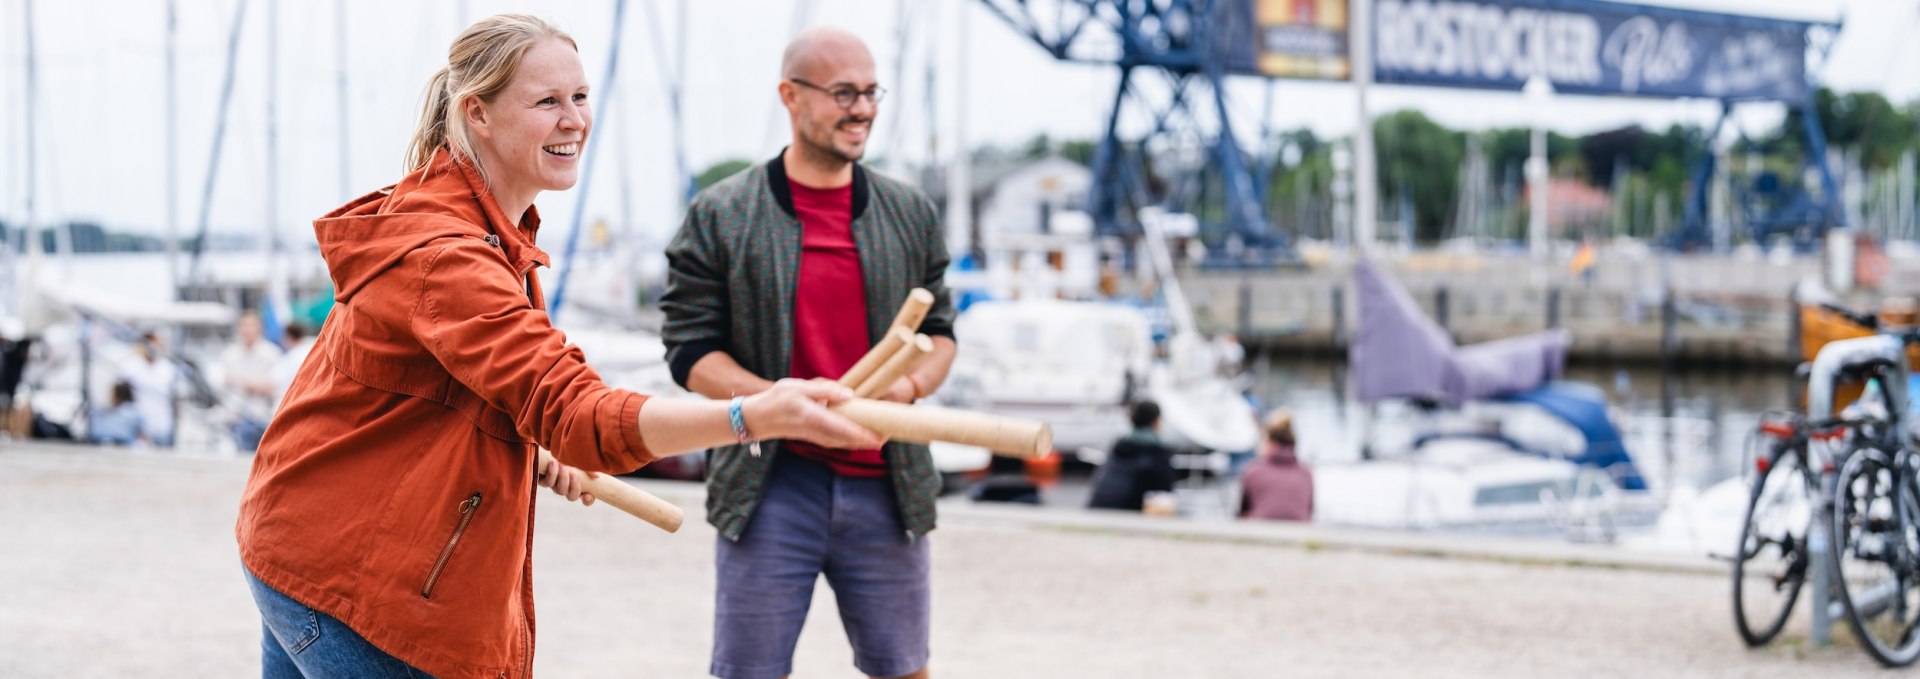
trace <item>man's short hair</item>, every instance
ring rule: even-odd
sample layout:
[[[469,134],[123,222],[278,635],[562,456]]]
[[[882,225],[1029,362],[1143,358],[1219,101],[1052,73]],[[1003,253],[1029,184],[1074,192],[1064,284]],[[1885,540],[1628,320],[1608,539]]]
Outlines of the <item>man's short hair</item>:
[[[1161,416],[1161,408],[1153,401],[1143,401],[1132,405],[1130,412],[1130,419],[1134,428],[1150,428],[1158,422]]]

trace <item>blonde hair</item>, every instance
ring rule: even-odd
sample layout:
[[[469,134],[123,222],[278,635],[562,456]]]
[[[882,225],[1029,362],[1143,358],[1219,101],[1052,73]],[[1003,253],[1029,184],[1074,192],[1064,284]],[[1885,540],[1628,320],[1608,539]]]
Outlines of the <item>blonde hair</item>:
[[[1263,426],[1268,441],[1278,444],[1291,446],[1295,444],[1295,438],[1292,425],[1292,414],[1289,409],[1281,408],[1272,411],[1265,419]]]
[[[417,171],[429,163],[442,145],[451,146],[456,157],[470,164],[485,176],[466,126],[462,104],[473,96],[490,103],[511,82],[527,50],[541,39],[556,38],[579,50],[572,37],[548,21],[527,14],[499,14],[478,21],[461,33],[450,46],[447,64],[435,73],[425,90],[420,117],[408,148],[405,161],[407,172]]]

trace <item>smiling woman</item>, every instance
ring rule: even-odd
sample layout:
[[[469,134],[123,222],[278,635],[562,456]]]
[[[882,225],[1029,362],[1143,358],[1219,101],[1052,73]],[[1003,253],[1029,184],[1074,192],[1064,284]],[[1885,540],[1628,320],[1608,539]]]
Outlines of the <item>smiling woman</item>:
[[[570,189],[578,178],[577,157],[593,121],[587,98],[588,87],[573,39],[546,21],[526,15],[502,15],[477,24],[453,44],[448,65],[435,74],[425,93],[425,105],[407,158],[408,171],[417,171],[429,163],[441,146],[448,146],[472,163],[501,202],[504,213],[518,221],[539,191]]]
[[[530,545],[535,487],[589,503],[583,472],[627,472],[664,456],[755,438],[797,438],[835,447],[879,447],[880,437],[825,408],[852,396],[839,384],[785,381],[766,391],[726,402],[656,399],[606,386],[550,321],[533,269],[549,261],[536,244],[539,192],[572,188],[578,177],[577,160],[593,124],[585,79],[573,40],[546,21],[521,14],[480,20],[455,39],[447,66],[432,78],[401,182],[363,196],[315,221],[315,233],[335,288],[336,305],[261,442],[236,526],[242,559],[264,622],[264,676],[525,676],[531,672],[534,637]]]

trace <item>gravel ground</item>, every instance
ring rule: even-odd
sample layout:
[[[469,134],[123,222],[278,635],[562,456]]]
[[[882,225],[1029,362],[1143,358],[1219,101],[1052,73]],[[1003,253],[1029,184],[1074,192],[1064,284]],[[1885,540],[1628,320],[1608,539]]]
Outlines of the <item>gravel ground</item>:
[[[1210,532],[1181,522],[1078,512],[985,510],[949,504],[935,537],[934,673],[948,677],[1521,676],[1878,676],[1882,672],[1855,647],[1811,648],[1804,611],[1782,639],[1766,649],[1744,649],[1731,626],[1726,577],[1707,570],[1603,563],[1584,552],[1562,559],[1485,558],[1478,544],[1425,535],[1368,534],[1347,540],[1337,531],[1241,525]],[[0,445],[0,677],[257,676],[259,623],[240,574],[232,528],[247,461]],[[670,536],[606,507],[583,508],[542,494],[535,559],[541,637],[535,668],[546,677],[703,677],[711,638],[713,532],[700,518],[697,486],[654,483],[647,487],[689,508],[686,528]],[[796,657],[796,677],[857,677],[828,589],[821,585]]]

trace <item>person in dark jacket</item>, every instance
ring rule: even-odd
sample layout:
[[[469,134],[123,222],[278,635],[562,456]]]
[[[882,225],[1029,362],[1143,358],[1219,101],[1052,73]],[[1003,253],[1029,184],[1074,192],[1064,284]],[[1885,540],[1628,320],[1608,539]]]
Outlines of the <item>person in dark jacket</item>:
[[[1153,491],[1172,491],[1175,476],[1171,452],[1161,441],[1158,434],[1161,412],[1156,402],[1144,401],[1134,405],[1129,416],[1134,430],[1115,443],[1095,482],[1089,505],[1093,508],[1141,511],[1146,493]]]
[[[1313,481],[1311,471],[1299,463],[1295,451],[1295,437],[1292,429],[1290,412],[1281,408],[1273,412],[1266,420],[1267,452],[1260,461],[1250,466],[1242,478],[1243,489],[1240,514],[1242,518],[1290,521],[1311,521],[1313,505]]]

